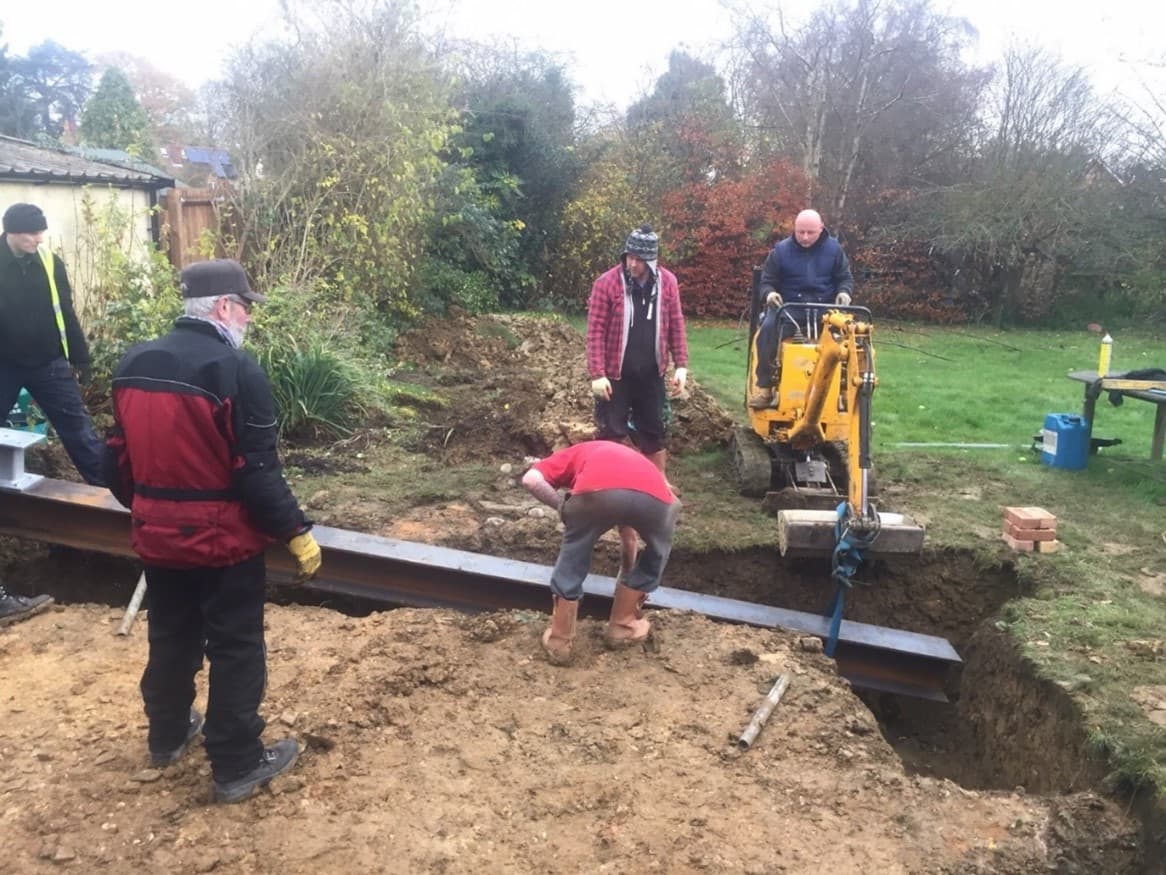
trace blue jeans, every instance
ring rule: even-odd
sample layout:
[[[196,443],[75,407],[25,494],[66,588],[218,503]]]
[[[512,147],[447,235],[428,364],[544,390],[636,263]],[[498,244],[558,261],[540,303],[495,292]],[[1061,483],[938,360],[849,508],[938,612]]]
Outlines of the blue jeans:
[[[58,435],[67,453],[83,479],[91,485],[105,486],[102,470],[103,443],[98,437],[69,364],[63,356],[39,367],[25,367],[10,365],[0,365],[0,410],[6,418],[18,396],[21,388],[26,388]]]

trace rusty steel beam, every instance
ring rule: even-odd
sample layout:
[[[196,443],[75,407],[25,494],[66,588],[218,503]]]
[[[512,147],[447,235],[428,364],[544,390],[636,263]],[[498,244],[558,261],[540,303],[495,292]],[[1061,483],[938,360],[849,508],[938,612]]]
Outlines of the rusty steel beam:
[[[541,565],[317,525],[313,532],[323,551],[322,573],[307,586],[317,591],[360,598],[388,605],[447,608],[467,612],[519,609],[546,611],[550,604],[549,589],[550,567]],[[0,490],[0,533],[132,558],[129,544],[130,516],[106,490],[45,477],[23,491]],[[857,686],[943,701],[947,671],[962,660],[946,639],[843,620],[836,655],[839,673]],[[828,633],[827,617],[670,588],[660,587],[649,599],[653,607],[694,611],[713,619],[767,628],[777,627],[824,638]],[[597,617],[607,616],[616,581],[610,577],[588,575],[582,613]],[[289,582],[294,572],[294,561],[282,545],[275,545],[266,555],[271,576]]]

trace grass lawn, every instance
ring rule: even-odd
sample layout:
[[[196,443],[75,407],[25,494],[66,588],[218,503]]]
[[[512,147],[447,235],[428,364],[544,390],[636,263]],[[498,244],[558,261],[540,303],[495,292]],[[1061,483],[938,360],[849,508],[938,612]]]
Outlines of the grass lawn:
[[[1114,779],[1127,786],[1152,787],[1166,795],[1166,729],[1151,722],[1130,696],[1137,687],[1166,685],[1166,595],[1166,462],[1148,459],[1156,405],[1128,398],[1117,408],[1104,396],[1097,401],[1095,437],[1121,437],[1121,445],[1102,449],[1080,472],[1046,466],[1030,448],[1048,413],[1081,413],[1084,385],[1067,379],[1067,372],[1096,368],[1100,338],[1087,332],[1000,331],[974,328],[944,328],[876,323],[874,336],[879,384],[873,404],[875,462],[887,509],[907,512],[927,522],[927,549],[955,548],[969,551],[988,562],[1015,561],[1018,575],[1032,585],[1031,596],[1011,604],[1003,620],[1044,675],[1070,691],[1085,712],[1096,748],[1110,756]],[[730,323],[689,323],[690,374],[743,422],[745,329]],[[1061,553],[1040,555],[1008,553],[999,538],[1004,505],[1039,505],[1057,515]],[[1166,366],[1166,338],[1122,333],[1115,338],[1112,370]],[[695,464],[726,466],[713,454]]]

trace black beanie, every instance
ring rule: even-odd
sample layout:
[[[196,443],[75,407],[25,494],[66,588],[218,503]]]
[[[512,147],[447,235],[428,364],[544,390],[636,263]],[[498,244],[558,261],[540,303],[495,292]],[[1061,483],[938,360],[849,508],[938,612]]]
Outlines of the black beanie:
[[[638,229],[631,232],[625,243],[623,254],[632,254],[647,262],[658,260],[658,237],[653,231],[651,225],[645,224]]]
[[[43,212],[38,206],[26,203],[18,203],[9,207],[4,213],[2,223],[4,232],[17,234],[28,233],[35,233],[47,230],[47,221]]]

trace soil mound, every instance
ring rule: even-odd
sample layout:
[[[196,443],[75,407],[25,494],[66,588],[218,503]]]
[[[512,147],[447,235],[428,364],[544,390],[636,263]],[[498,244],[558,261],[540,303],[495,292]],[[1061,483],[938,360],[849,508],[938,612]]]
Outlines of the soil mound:
[[[428,426],[420,449],[451,461],[511,459],[525,455],[540,456],[594,436],[593,403],[586,366],[584,337],[559,317],[522,314],[498,314],[473,317],[457,310],[446,317],[433,318],[400,337],[395,351],[402,368],[401,377],[431,386],[444,403],[427,412]],[[672,453],[690,452],[727,441],[732,420],[716,400],[699,386],[699,379],[690,379],[684,393],[670,400],[669,449]]]

